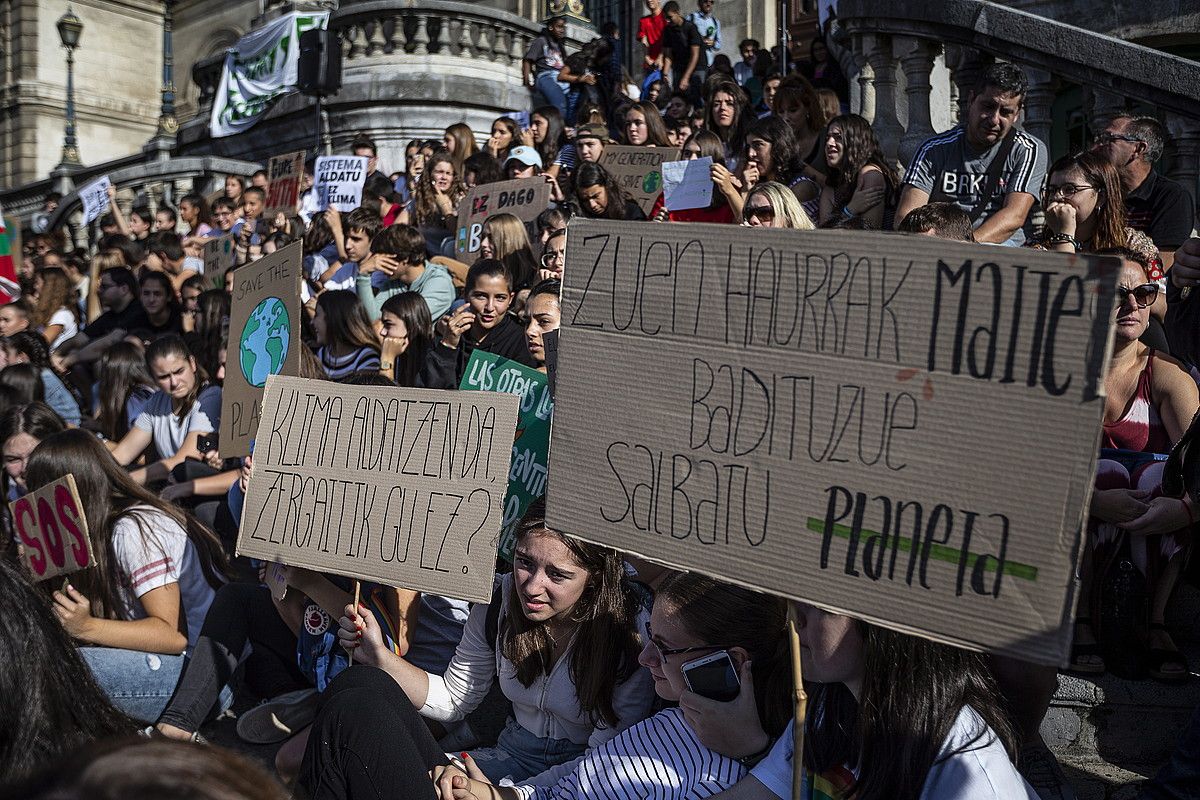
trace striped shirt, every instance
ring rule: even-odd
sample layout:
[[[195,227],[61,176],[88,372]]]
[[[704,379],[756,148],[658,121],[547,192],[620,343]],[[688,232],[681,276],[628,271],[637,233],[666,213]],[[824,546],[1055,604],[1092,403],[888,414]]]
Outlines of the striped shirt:
[[[573,770],[552,786],[519,785],[514,787],[524,800],[569,800],[588,798],[611,800],[642,800],[653,797],[657,800],[681,800],[711,797],[736,783],[747,772],[739,762],[716,753],[701,744],[677,707],[663,711],[625,730],[609,741],[589,751],[575,763]]]
[[[932,137],[922,144],[906,171],[903,182],[929,194],[930,202],[949,201],[970,214],[982,198],[988,183],[987,174],[992,162],[1003,145],[1003,138],[983,152],[976,152],[967,141],[965,128],[961,125]],[[1046,146],[1024,131],[1016,130],[1012,148],[1000,173],[998,185],[974,223],[976,228],[1002,207],[1008,194],[1017,192],[1039,197],[1047,167]],[[1025,242],[1025,233],[1019,228],[1005,244],[1019,246]]]
[[[377,372],[380,368],[380,350],[368,347],[361,347],[344,356],[334,356],[324,346],[317,350],[317,357],[330,380],[340,381],[360,371]]]

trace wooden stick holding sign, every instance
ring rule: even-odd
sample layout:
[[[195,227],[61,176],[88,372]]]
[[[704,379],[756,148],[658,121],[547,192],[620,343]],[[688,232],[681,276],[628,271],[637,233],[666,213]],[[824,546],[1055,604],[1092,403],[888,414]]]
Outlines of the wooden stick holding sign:
[[[73,476],[67,475],[12,502],[10,506],[21,556],[35,581],[39,581],[85,569],[94,563],[94,555],[82,506]]]
[[[792,761],[793,773],[792,794],[793,800],[801,800],[804,771],[804,742],[807,708],[807,695],[804,688],[800,641],[798,631],[798,616],[795,603],[789,601],[787,617],[794,687],[794,710],[793,755]]]
[[[361,583],[357,578],[354,582],[354,593],[353,606],[356,616],[359,612],[360,601],[361,595]],[[348,655],[348,665],[353,667],[354,661],[354,649],[351,649]],[[361,638],[361,630],[359,634]]]

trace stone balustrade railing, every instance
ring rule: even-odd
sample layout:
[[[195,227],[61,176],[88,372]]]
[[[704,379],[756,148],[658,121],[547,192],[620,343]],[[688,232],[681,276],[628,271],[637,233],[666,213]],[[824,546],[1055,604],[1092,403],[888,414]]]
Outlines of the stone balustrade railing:
[[[345,2],[332,15],[328,26],[340,34],[345,62],[350,63],[362,58],[404,55],[420,56],[437,55],[492,62],[499,66],[520,69],[520,62],[530,42],[538,34],[538,25],[517,15],[488,8],[484,5],[446,0],[423,0],[418,5],[392,0],[361,0]]]
[[[1076,83],[1085,89],[1085,110],[1093,123],[1139,102],[1155,106],[1172,136],[1170,177],[1180,181],[1195,195],[1200,174],[1200,63],[984,0],[840,0],[837,13],[843,30],[848,34],[859,73],[852,110],[870,119],[888,157],[906,163],[934,130],[930,78],[939,57],[950,73],[951,122],[961,115],[978,72],[993,59],[1022,65],[1030,79],[1023,126],[1031,133],[1049,144],[1053,106],[1059,87]]]

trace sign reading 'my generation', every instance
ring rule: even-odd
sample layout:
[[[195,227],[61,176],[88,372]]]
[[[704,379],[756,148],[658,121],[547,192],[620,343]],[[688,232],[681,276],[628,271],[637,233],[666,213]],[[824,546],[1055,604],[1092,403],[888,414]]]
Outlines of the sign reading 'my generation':
[[[1062,663],[1068,650],[1080,533],[1092,487],[1103,408],[1099,391],[1110,343],[1118,261],[883,234],[770,230],[711,225],[645,225],[584,220],[569,226],[548,489],[548,523],[556,529],[643,556],[961,646],[996,651],[1043,663]],[[628,364],[654,379],[629,380]]]

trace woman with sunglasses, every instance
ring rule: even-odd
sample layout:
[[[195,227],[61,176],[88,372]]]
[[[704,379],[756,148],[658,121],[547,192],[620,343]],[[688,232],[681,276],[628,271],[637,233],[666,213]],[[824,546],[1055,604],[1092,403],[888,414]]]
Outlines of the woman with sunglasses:
[[[813,230],[815,226],[800,204],[794,193],[787,187],[779,183],[768,181],[757,184],[747,195],[742,210],[742,225],[752,227],[791,228],[801,230]]]
[[[1045,229],[1030,245],[1036,248],[1069,253],[1081,252],[1092,253],[1112,248],[1127,248],[1141,254],[1150,265],[1151,279],[1159,284],[1159,291],[1150,312],[1160,321],[1164,316],[1166,309],[1165,275],[1158,249],[1147,235],[1127,225],[1123,191],[1117,170],[1098,153],[1086,152],[1062,157],[1051,166],[1044,195]]]
[[[1074,636],[1071,669],[1096,674],[1104,672],[1107,666],[1098,642],[1093,620],[1099,620],[1106,573],[1115,560],[1128,558],[1143,573],[1150,601],[1148,649],[1145,656],[1151,677],[1167,681],[1187,680],[1189,669],[1163,622],[1166,606],[1186,558],[1192,526],[1197,513],[1189,500],[1160,496],[1163,462],[1136,458],[1139,453],[1167,454],[1184,433],[1200,405],[1196,383],[1177,360],[1139,341],[1147,326],[1152,304],[1162,293],[1143,254],[1120,248],[1100,252],[1120,256],[1124,261],[1118,282],[1114,348],[1105,380],[1105,406],[1102,447],[1117,453],[1098,461],[1095,488],[1091,502],[1089,528],[1095,547],[1087,548],[1081,572],[1082,591]],[[1147,620],[1134,619],[1139,630]],[[1122,555],[1128,537],[1128,557]]]

